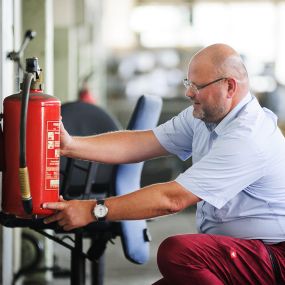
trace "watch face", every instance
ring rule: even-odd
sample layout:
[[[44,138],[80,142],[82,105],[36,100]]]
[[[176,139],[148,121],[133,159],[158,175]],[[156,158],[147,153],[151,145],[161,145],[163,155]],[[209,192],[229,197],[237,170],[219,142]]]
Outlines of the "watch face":
[[[101,218],[106,216],[108,211],[106,207],[107,206],[102,205],[98,204],[100,205],[97,204],[95,208],[94,213],[97,218]]]

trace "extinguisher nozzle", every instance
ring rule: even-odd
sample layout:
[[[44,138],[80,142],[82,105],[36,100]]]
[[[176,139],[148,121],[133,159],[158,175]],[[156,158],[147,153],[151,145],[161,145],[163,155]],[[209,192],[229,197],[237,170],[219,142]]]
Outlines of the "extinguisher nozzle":
[[[24,209],[27,214],[32,214],[33,210],[32,212],[33,208],[32,203],[32,198],[31,198],[27,200],[22,200],[23,206]]]

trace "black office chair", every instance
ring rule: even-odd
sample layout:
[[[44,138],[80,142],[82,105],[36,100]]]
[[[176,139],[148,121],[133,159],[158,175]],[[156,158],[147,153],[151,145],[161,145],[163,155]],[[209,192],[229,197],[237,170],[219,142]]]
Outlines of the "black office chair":
[[[61,157],[60,167],[61,177],[61,193],[65,199],[86,199],[103,197],[109,192],[110,182],[112,178],[114,166],[86,161],[71,159],[65,157]],[[104,133],[121,129],[122,127],[115,117],[114,117],[98,106],[81,102],[70,102],[62,105],[61,110],[62,120],[65,127],[69,134],[79,136],[85,136]]]
[[[85,284],[85,258],[92,260],[92,285],[103,285],[103,270],[104,264],[102,261],[107,242],[117,236],[121,237],[125,256],[132,262],[139,264],[145,263],[149,258],[149,241],[150,239],[145,221],[98,222],[92,223],[85,227],[71,232],[74,234],[74,246],[71,246],[55,236],[52,236],[44,232],[43,229],[50,228],[54,229],[56,233],[63,233],[55,224],[46,225],[40,220],[32,220],[18,219],[12,216],[1,213],[0,218],[1,224],[8,227],[29,227],[44,235],[71,250],[71,285],[81,285]],[[96,199],[113,195],[121,195],[135,190],[140,188],[140,180],[143,163],[128,164],[115,166],[108,166],[92,162],[81,161],[68,158],[62,158],[61,165],[61,171],[62,175],[61,188],[62,193],[65,199]],[[64,124],[67,130],[73,135],[87,135],[109,131],[117,130],[120,126],[99,107],[79,102],[64,104],[62,107],[62,115]],[[161,112],[162,104],[162,100],[157,97],[144,95],[140,97],[131,118],[128,129],[133,130],[141,130],[150,129],[156,126]],[[90,248],[87,253],[83,253],[83,239],[87,237],[92,240]]]
[[[88,161],[79,160],[61,157],[61,188],[61,193],[65,199],[97,199],[107,197],[111,190],[111,183],[114,170],[114,165],[109,165]],[[61,111],[62,120],[66,129],[71,135],[82,136],[94,135],[117,130],[122,128],[118,121],[103,109],[97,106],[81,102],[72,102],[62,105]],[[89,227],[85,230],[80,230],[74,233],[75,241],[75,247],[72,251],[71,262],[71,276],[72,284],[85,284],[85,256],[81,254],[83,246],[83,238],[89,235],[92,240],[98,241],[88,253],[87,257],[93,261],[92,269],[94,272],[92,284],[103,284],[104,259],[99,257],[106,247],[106,245],[111,236],[105,234],[109,228],[109,224],[92,226],[93,228]],[[97,233],[93,234],[95,230]]]
[[[87,226],[85,231],[80,237],[77,233],[76,237],[81,240],[85,237],[91,238],[91,246],[87,254],[94,260],[91,267],[92,279],[92,285],[103,285],[104,267],[104,260],[103,256],[108,242],[117,236],[121,237],[125,257],[132,262],[138,264],[143,264],[149,260],[149,244],[150,238],[145,219],[139,221],[103,222],[97,223],[93,223]],[[91,162],[88,168],[87,175],[83,186],[80,191],[82,198],[100,198],[113,195],[122,195],[136,190],[140,188],[140,182],[143,163],[124,164],[114,167],[113,171],[108,172],[113,174],[111,179],[109,175],[106,180],[106,173],[99,171],[102,165]],[[145,130],[154,128],[158,122],[162,107],[162,102],[161,98],[147,95],[144,95],[139,98],[127,128],[129,130]],[[77,282],[84,282],[84,259],[83,256],[81,260],[77,258],[74,266],[74,273],[78,267],[73,279],[77,278]],[[66,176],[63,182],[63,189],[65,197],[69,197],[78,183],[79,179],[83,182],[82,178],[77,177],[75,183],[65,182],[70,179]],[[75,161],[74,159],[68,159],[66,172],[69,176],[73,176]],[[102,185],[105,185],[103,194],[98,190],[102,189]],[[71,134],[74,130],[66,128]],[[105,183],[102,183],[102,180],[107,181],[107,188]],[[90,173],[94,180],[88,178]]]

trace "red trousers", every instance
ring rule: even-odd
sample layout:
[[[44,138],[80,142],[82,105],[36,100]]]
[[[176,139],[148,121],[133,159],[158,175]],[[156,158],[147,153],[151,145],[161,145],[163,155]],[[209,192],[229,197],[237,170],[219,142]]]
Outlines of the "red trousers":
[[[223,236],[203,234],[187,234],[170,237],[163,241],[159,248],[157,259],[159,269],[162,274],[163,278],[152,285],[271,285],[275,284],[275,277],[270,258],[265,245],[259,240],[247,240]],[[285,244],[282,243],[274,245],[270,245],[270,249],[274,254],[281,270],[281,284],[285,284]]]

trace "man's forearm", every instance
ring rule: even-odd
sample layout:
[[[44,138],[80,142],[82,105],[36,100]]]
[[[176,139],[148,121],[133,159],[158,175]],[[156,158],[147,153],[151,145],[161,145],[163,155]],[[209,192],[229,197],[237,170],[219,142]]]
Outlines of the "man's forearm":
[[[76,158],[96,161],[98,162],[114,164],[129,163],[141,161],[168,154],[159,143],[152,131],[119,131],[117,132],[112,132],[94,136],[84,137],[73,137],[71,141],[65,149],[61,149],[61,155]]]
[[[166,215],[178,212],[189,206],[197,203],[200,199],[175,181],[172,182],[156,184],[145,187],[140,190],[121,196],[108,198],[105,200],[105,204],[108,208],[107,220],[112,221],[146,219]],[[93,209],[96,204],[96,200],[71,200],[69,201],[59,201],[61,202],[44,203],[43,207],[57,211],[55,214],[45,219],[45,223],[57,222],[65,231],[84,226],[96,220],[93,214]]]
[[[112,197],[105,200],[105,204],[109,209],[107,220],[113,221],[122,220],[131,220],[146,219],[161,216],[172,214],[178,212],[191,205],[193,205],[200,201],[199,198],[176,182],[172,180],[171,182],[155,184],[145,187],[139,190],[122,196]]]

